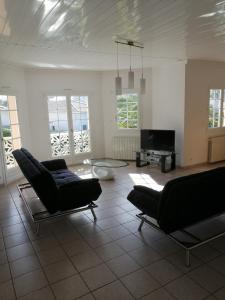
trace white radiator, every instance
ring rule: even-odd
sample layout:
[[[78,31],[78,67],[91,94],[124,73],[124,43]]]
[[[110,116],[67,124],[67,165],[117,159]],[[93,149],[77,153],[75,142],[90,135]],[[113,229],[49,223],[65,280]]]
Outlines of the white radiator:
[[[140,151],[140,137],[138,136],[115,136],[112,138],[113,158],[116,159],[135,160],[136,156],[136,151]]]
[[[217,136],[219,137],[214,137],[209,139],[208,144],[208,161],[211,162],[215,162],[225,160],[225,136]]]

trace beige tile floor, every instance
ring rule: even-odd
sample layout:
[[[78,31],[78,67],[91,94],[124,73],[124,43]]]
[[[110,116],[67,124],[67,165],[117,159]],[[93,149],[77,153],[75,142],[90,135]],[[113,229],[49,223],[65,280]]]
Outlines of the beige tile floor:
[[[139,221],[136,216],[137,210],[125,199],[134,184],[142,184],[159,189],[169,180],[175,177],[217,167],[218,165],[205,166],[188,169],[179,169],[162,175],[159,169],[147,167],[138,168],[132,163],[127,167],[121,168],[116,170],[115,180],[101,182],[103,192],[97,202],[98,206],[96,213],[98,219],[95,224],[89,211],[64,217],[41,225],[40,235],[36,236],[23,204],[16,189],[16,183],[0,188],[0,300],[17,299],[58,299],[109,300],[113,299],[118,300],[138,299],[165,300],[175,299],[182,300],[214,299],[225,300],[225,237],[193,251],[190,269],[184,266],[184,251],[165,236],[148,225],[144,225],[142,233],[137,232]],[[211,225],[201,228],[201,234],[209,233],[225,224],[225,218],[221,217]],[[86,166],[79,166],[74,169],[78,174],[88,176],[91,170]]]

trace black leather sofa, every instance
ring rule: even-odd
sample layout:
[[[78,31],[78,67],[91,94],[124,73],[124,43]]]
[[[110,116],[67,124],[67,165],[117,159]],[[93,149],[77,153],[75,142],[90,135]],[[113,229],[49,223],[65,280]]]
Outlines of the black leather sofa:
[[[168,182],[164,187],[162,191],[157,191],[147,187],[138,185],[134,186],[132,191],[128,195],[127,199],[138,208],[142,213],[138,215],[141,220],[139,231],[145,221],[158,228],[168,235],[173,236],[173,233],[177,231],[182,231],[187,233],[187,228],[199,222],[207,219],[211,217],[225,212],[225,167],[221,167],[215,169],[173,179]],[[190,249],[197,246],[186,245],[184,249]],[[198,244],[203,244],[205,241],[198,240]]]
[[[78,176],[69,170],[64,159],[57,159],[40,162],[34,158],[28,150],[22,148],[12,152],[19,166],[25,177],[49,213],[53,214],[60,211],[64,211],[82,207],[92,204],[100,195],[102,191],[98,179],[94,178],[88,179],[83,179]]]

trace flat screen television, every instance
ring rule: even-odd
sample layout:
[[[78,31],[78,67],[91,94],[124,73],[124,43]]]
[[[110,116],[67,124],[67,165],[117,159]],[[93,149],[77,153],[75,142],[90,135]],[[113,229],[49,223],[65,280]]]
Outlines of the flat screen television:
[[[162,130],[148,129],[145,129],[141,130],[141,149],[146,150],[154,150],[171,151],[175,151],[175,130]]]

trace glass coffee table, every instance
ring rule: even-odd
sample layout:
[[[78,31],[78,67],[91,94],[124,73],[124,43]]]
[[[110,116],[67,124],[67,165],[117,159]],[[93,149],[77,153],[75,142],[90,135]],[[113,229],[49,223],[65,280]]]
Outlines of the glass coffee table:
[[[114,174],[113,170],[114,168],[118,168],[128,166],[128,163],[124,161],[114,159],[110,159],[105,158],[101,159],[86,159],[82,162],[85,164],[91,165],[92,167],[92,171],[93,175],[101,180],[109,180],[114,178]]]

